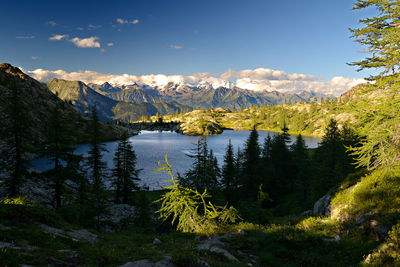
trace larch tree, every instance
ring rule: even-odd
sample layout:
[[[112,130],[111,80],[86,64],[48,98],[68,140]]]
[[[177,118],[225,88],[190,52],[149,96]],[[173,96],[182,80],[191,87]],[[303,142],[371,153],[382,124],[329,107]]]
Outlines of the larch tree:
[[[370,54],[363,60],[350,63],[348,65],[358,66],[360,70],[371,68],[381,70],[380,74],[370,78],[372,79],[376,79],[390,73],[398,73],[400,65],[400,0],[357,0],[353,8],[355,10],[359,10],[371,7],[375,8],[377,12],[377,15],[369,18],[362,19],[359,21],[362,27],[353,29],[350,29],[353,37],[357,42],[366,47],[366,52]]]

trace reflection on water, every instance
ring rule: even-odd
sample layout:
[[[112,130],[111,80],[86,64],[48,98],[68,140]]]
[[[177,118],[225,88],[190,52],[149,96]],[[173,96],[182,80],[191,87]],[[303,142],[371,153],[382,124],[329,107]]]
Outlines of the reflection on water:
[[[147,185],[151,189],[158,189],[165,185],[164,180],[168,179],[166,172],[155,173],[154,171],[158,166],[157,161],[164,161],[164,155],[168,153],[168,159],[172,167],[175,174],[179,172],[183,174],[191,165],[192,161],[186,154],[190,154],[198,140],[199,136],[187,136],[171,132],[142,131],[139,135],[134,136],[129,139],[132,144],[137,156],[137,168],[143,169],[140,175],[143,185]],[[238,147],[243,148],[245,142],[249,135],[249,131],[238,131],[226,130],[221,135],[209,136],[207,138],[209,147],[217,158],[221,166],[229,138],[230,139],[236,153]],[[105,143],[105,147],[108,151],[103,154],[103,158],[107,163],[109,169],[113,168],[113,156],[117,147],[118,141]],[[46,159],[39,159],[32,162],[33,168],[41,170],[45,170],[50,168]],[[306,144],[309,148],[314,148],[318,146],[319,138],[304,137]],[[259,141],[261,145],[269,133],[272,137],[277,134],[273,132],[259,131]],[[89,149],[87,144],[77,146],[75,153],[80,154],[86,154]],[[292,139],[294,142],[295,138],[293,135]]]

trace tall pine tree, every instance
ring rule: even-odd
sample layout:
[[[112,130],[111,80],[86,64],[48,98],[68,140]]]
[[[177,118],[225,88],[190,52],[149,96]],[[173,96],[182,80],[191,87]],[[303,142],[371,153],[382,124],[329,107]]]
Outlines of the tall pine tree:
[[[91,138],[89,146],[90,148],[86,161],[86,163],[89,169],[89,175],[91,183],[91,188],[90,205],[92,205],[92,212],[95,219],[96,228],[100,228],[100,215],[105,212],[106,204],[107,201],[106,196],[104,181],[106,176],[106,163],[102,159],[102,152],[106,151],[103,144],[101,144],[100,139],[100,125],[97,112],[97,108],[96,103],[92,109],[91,116]]]
[[[224,163],[222,169],[222,177],[221,181],[225,196],[228,202],[231,202],[233,192],[236,187],[235,178],[237,171],[235,167],[235,160],[234,155],[233,148],[230,138],[229,141],[226,152],[224,158]]]
[[[65,162],[70,156],[74,149],[72,146],[72,142],[71,137],[72,133],[68,125],[68,118],[62,117],[62,110],[64,107],[64,102],[56,104],[52,109],[50,118],[48,126],[48,141],[44,153],[53,163],[54,167],[50,172],[50,176],[54,185],[54,196],[56,209],[60,207],[62,198],[63,192],[64,181],[66,177],[66,167],[63,166],[61,162],[63,161]]]
[[[115,190],[116,195],[115,198],[116,203],[120,203],[129,204],[131,192],[135,190],[139,190],[138,180],[140,181],[139,177],[138,177],[140,170],[136,168],[136,155],[131,144],[128,139],[128,135],[124,134],[118,145],[117,149],[114,156],[114,162],[115,166],[112,171],[113,179],[113,183]]]

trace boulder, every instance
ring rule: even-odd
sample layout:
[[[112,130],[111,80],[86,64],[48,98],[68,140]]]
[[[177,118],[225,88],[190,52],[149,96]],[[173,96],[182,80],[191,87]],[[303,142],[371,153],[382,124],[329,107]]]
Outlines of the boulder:
[[[119,266],[121,267],[153,267],[154,265],[154,263],[147,259],[142,259],[144,260],[140,260],[132,262],[128,262],[122,265]]]
[[[389,226],[385,225],[377,225],[372,228],[372,230],[375,236],[378,241],[384,241],[388,236],[388,232],[392,229]]]
[[[315,216],[329,216],[330,214],[330,203],[332,196],[333,195],[327,194],[320,198],[314,205],[312,215]]]
[[[210,248],[209,251],[212,252],[224,255],[226,258],[232,261],[238,261],[236,257],[235,257],[230,253],[226,250],[217,246],[214,246]]]
[[[127,204],[114,204],[107,207],[106,212],[105,214],[100,216],[100,222],[104,225],[108,225],[111,229],[104,229],[107,230],[112,231],[112,229],[116,229],[120,229],[129,224],[135,213],[135,207]]]
[[[73,238],[83,240],[85,240],[92,244],[94,244],[98,242],[98,238],[97,235],[94,234],[85,229],[80,229],[82,230],[75,230],[67,231],[66,233]]]

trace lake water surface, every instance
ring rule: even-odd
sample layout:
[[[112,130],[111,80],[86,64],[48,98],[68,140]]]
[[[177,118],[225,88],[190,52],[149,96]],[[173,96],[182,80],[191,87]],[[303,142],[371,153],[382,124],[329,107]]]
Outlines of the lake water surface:
[[[139,176],[142,185],[147,185],[152,190],[158,189],[167,184],[163,181],[169,178],[165,171],[156,173],[154,171],[158,166],[157,162],[164,160],[165,154],[168,154],[168,160],[172,167],[175,174],[179,172],[182,174],[191,167],[192,161],[186,154],[190,153],[197,143],[199,136],[187,136],[173,132],[141,131],[141,134],[128,138],[132,144],[137,156],[137,168],[143,169]],[[225,130],[221,135],[207,136],[208,145],[209,149],[212,149],[214,154],[217,158],[220,165],[222,165],[226,148],[230,139],[236,153],[238,147],[243,148],[245,142],[249,135],[250,131],[241,131]],[[105,143],[105,148],[109,151],[104,153],[103,160],[106,161],[109,168],[113,168],[113,157],[119,141]],[[51,167],[47,159],[42,158],[32,161],[33,168],[43,171]],[[310,148],[317,148],[320,138],[304,137],[305,143]],[[278,133],[264,131],[258,131],[260,144],[262,144],[265,138],[269,135],[273,136]],[[86,143],[78,146],[75,152],[77,154],[87,154],[89,147]],[[296,137],[292,136],[292,142]]]

